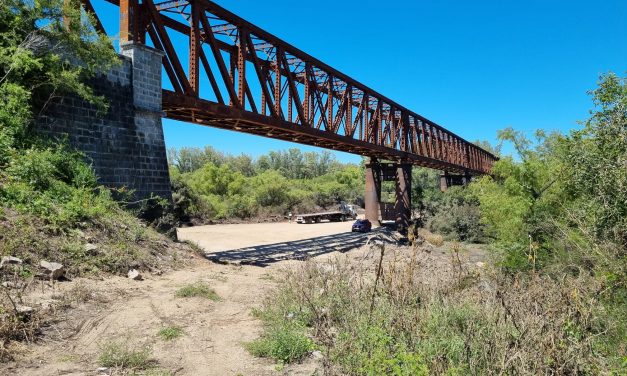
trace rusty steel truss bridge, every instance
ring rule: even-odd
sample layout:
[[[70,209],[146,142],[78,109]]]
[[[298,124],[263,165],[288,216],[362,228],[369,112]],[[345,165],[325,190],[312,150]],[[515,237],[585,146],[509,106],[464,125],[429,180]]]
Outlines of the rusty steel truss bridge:
[[[163,67],[172,89],[162,89],[163,109],[166,118],[252,134],[403,163],[470,175],[487,174],[497,157],[488,152],[293,46],[208,0],[186,0],[166,1],[144,0],[104,0],[120,7],[120,43],[150,44],[164,53]],[[90,0],[81,0],[86,10],[95,14],[97,30],[105,31]],[[200,88],[201,77],[208,88]]]

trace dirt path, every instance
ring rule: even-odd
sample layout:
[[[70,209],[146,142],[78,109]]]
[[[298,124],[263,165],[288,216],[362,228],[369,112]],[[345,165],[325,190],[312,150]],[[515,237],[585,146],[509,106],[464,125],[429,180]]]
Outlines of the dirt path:
[[[102,347],[113,342],[135,347],[147,346],[152,349],[152,355],[160,370],[180,375],[278,375],[286,372],[291,375],[311,375],[317,366],[310,360],[278,372],[272,361],[252,357],[244,348],[243,344],[257,337],[260,330],[260,323],[251,316],[251,310],[260,305],[265,295],[273,287],[272,276],[281,266],[260,267],[217,265],[204,260],[196,260],[190,267],[161,276],[148,276],[146,280],[137,282],[122,278],[112,278],[100,281],[78,279],[57,285],[56,296],[76,290],[87,291],[96,297],[69,311],[70,317],[47,329],[44,340],[28,349],[19,362],[0,367],[0,374],[33,375],[88,375],[111,374],[111,370],[99,373],[98,357]],[[201,298],[176,298],[175,293],[180,287],[200,281],[206,282],[214,288],[222,300],[217,302]],[[183,328],[184,335],[172,341],[163,341],[156,334],[161,328],[173,325]]]
[[[350,233],[353,221],[345,222],[326,222],[314,224],[298,224],[294,222],[247,224],[199,226],[179,229],[178,233],[180,240],[192,240],[205,249],[209,253],[285,242],[289,242],[344,233]]]

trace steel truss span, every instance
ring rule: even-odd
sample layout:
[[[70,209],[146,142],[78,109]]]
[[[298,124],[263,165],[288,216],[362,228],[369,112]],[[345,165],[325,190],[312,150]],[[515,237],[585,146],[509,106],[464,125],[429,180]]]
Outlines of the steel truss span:
[[[167,118],[258,135],[443,170],[476,174],[488,174],[497,158],[493,155],[329,66],[317,59],[208,0],[155,1],[151,0],[104,0],[120,7],[120,43],[145,43],[164,52],[163,65],[169,83],[163,91],[163,109]],[[82,0],[86,10],[94,12],[89,0]],[[97,21],[97,27],[103,30],[101,22]]]

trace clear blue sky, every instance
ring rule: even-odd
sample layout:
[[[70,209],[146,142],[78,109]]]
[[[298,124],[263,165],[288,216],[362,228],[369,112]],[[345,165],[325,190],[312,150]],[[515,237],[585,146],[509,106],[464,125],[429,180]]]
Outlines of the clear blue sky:
[[[484,139],[495,142],[496,131],[508,126],[531,133],[535,129],[567,131],[578,126],[576,122],[587,117],[592,102],[586,92],[594,87],[599,75],[610,70],[622,75],[627,74],[627,0],[586,1],[582,0],[489,0],[423,0],[328,0],[302,1],[218,0],[217,3],[413,110],[469,140]],[[307,150],[316,149],[285,142],[171,121],[164,119],[166,143],[170,147],[210,145],[231,153],[245,152],[255,156],[269,151],[297,146]],[[107,13],[103,21],[109,33],[117,33],[117,13]],[[341,161],[360,161],[358,156],[335,153]],[[103,0],[93,0],[98,9],[111,10],[100,5]]]

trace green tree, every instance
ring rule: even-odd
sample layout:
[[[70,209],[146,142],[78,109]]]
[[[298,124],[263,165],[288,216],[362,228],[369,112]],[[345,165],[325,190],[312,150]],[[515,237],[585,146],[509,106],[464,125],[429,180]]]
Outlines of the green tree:
[[[27,1],[21,0],[4,0],[0,5],[0,204],[35,214],[56,228],[71,226],[80,220],[102,214],[114,206],[106,190],[95,191],[96,179],[92,169],[83,161],[83,156],[64,146],[39,137],[34,129],[40,117],[44,116],[49,105],[67,96],[74,96],[90,102],[101,112],[107,111],[107,104],[104,98],[95,95],[89,84],[89,80],[118,64],[119,60],[107,37],[96,32],[92,26],[93,17],[83,12],[76,1],[50,0]]]
[[[96,32],[92,26],[93,17],[81,11],[77,1],[69,1],[65,7],[63,0],[39,0],[35,1],[13,0],[5,0],[0,5],[0,104],[0,143],[2,147],[0,154],[0,163],[6,163],[11,153],[17,148],[23,148],[31,145],[32,138],[29,132],[39,116],[43,114],[51,102],[69,94],[76,95],[96,105],[103,111],[107,108],[104,98],[95,95],[86,80],[106,71],[119,62],[108,38]],[[64,17],[69,23],[69,29],[64,24]]]
[[[601,76],[597,89],[590,92],[593,97],[595,106],[590,119],[585,122],[582,130],[573,132],[562,142],[561,157],[568,180],[566,191],[575,199],[568,209],[570,218],[586,218],[577,222],[584,232],[593,234],[596,239],[609,239],[627,248],[627,80],[612,73]]]

